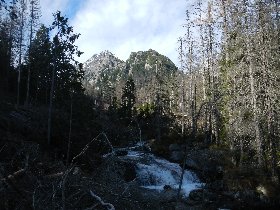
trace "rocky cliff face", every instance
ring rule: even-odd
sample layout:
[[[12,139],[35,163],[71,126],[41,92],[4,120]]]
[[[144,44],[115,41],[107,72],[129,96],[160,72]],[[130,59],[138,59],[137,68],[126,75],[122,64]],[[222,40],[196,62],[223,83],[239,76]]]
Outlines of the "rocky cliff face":
[[[170,97],[172,96],[172,91],[175,87],[177,72],[178,74],[177,68],[173,62],[169,58],[165,56],[160,54],[154,50],[151,49],[147,51],[132,52],[130,56],[126,62],[126,76],[131,75],[134,80],[136,86],[138,102],[143,103],[149,103],[156,101],[157,93],[162,99],[163,95]]]
[[[110,103],[112,101],[112,97],[116,97],[119,101],[122,93],[122,89],[128,77],[132,75],[136,88],[136,95],[138,103],[150,103],[155,100],[155,92],[169,91],[171,93],[165,93],[172,95],[171,90],[174,85],[169,83],[175,82],[175,78],[178,72],[174,63],[168,58],[160,54],[154,50],[151,49],[147,51],[132,52],[126,62],[122,61],[114,56],[113,54],[108,51],[103,52],[97,55],[92,56],[89,60],[84,63],[85,77],[84,84],[88,94],[95,96],[99,95],[105,103]],[[159,87],[162,90],[158,91]]]
[[[107,51],[104,51],[99,54],[94,55],[83,64],[84,72],[85,70],[85,81],[92,85],[96,82],[100,75],[104,70],[108,69],[112,72],[117,69],[121,69],[125,67],[125,62],[121,60],[114,56],[111,52]]]

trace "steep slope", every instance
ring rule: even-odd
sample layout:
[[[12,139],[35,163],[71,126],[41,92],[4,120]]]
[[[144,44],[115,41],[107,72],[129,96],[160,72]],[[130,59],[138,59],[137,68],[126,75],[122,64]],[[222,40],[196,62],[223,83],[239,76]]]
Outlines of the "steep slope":
[[[132,52],[130,56],[126,62],[126,75],[122,76],[126,79],[127,75],[131,75],[135,82],[137,92],[137,96],[138,102],[143,103],[150,103],[156,100],[157,94],[162,98],[164,94],[167,97],[172,96],[171,91],[175,84],[176,78],[177,68],[173,62],[169,58],[165,56],[160,54],[154,50],[151,49],[147,51]]]
[[[114,56],[111,52],[107,51],[104,51],[99,54],[96,54],[94,55],[83,64],[83,67],[85,71],[85,79],[91,84],[96,81],[98,77],[102,72],[105,69],[109,69],[114,70],[118,68],[123,68],[125,64],[125,62],[121,60]]]
[[[95,55],[84,64],[85,76],[85,87],[88,93],[94,97],[100,99],[105,103],[109,104],[112,102],[112,98],[115,97],[120,101],[121,99],[122,89],[129,76],[132,76],[136,87],[136,92],[137,104],[139,104],[155,102],[157,96],[163,97],[163,94],[170,98],[176,91],[171,89],[176,88],[176,84],[177,68],[173,62],[168,58],[160,54],[154,50],[151,49],[147,51],[132,52],[126,62],[124,62],[117,58],[111,53],[107,51],[103,52],[98,55]]]
[[[118,76],[118,72],[120,72],[120,70],[125,68],[125,62],[121,60],[114,56],[110,51],[104,51],[99,54],[94,55],[88,60],[83,64],[84,72],[85,70],[85,75],[83,83],[87,93],[90,95],[97,97],[99,94],[103,98],[110,93],[109,89],[114,89],[115,84],[117,80],[119,80]]]

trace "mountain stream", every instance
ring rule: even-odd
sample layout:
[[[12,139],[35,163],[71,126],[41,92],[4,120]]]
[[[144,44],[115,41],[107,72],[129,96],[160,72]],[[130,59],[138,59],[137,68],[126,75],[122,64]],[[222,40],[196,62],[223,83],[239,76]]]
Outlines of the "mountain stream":
[[[178,189],[182,172],[182,169],[179,164],[170,162],[168,160],[158,157],[153,154],[149,152],[138,151],[134,148],[125,149],[128,153],[120,158],[135,163],[136,167],[136,179],[139,185],[142,187],[159,191],[163,191],[165,189],[169,188],[174,189]],[[188,197],[191,190],[197,189],[202,187],[203,185],[194,172],[188,171],[190,170],[185,170],[184,173],[181,191],[184,197]]]

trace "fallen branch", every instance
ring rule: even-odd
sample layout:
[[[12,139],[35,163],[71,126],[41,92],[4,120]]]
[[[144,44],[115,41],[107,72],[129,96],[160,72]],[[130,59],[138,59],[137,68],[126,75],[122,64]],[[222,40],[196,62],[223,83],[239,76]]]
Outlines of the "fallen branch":
[[[26,170],[27,169],[21,169],[8,176],[3,176],[2,172],[0,170],[0,176],[4,177],[4,178],[0,180],[2,181],[12,188],[20,198],[22,198],[26,203],[28,207],[29,205],[29,209],[33,209],[33,207],[30,200],[26,195],[12,180],[19,176],[23,174]]]
[[[5,143],[0,150],[0,154],[6,145]]]
[[[131,185],[131,183],[133,183],[136,179],[137,178],[134,179],[129,183],[128,184],[124,190],[121,194],[122,197],[124,194],[128,189]]]
[[[21,169],[15,172],[14,173],[7,176],[5,177],[7,178],[2,178],[1,181],[5,182],[9,180],[14,180],[19,176],[25,173],[26,169],[24,168],[25,169]]]
[[[107,208],[107,210],[115,210],[115,208],[112,204],[108,203],[105,203],[100,197],[95,194],[90,190],[90,193],[92,197],[99,201],[99,203],[103,206]]]
[[[56,172],[58,173],[50,174],[43,177],[45,178],[55,178],[60,177],[64,175],[64,172]]]
[[[109,145],[112,152],[113,154],[114,150],[114,149],[106,134],[104,132],[100,133],[105,137],[108,144]]]
[[[62,209],[65,210],[66,210],[66,197],[65,193],[66,195],[65,189],[66,181],[69,174],[72,170],[74,166],[73,164],[73,166],[69,168],[69,169],[65,171],[64,176],[62,182],[62,187],[61,185],[62,191]]]
[[[87,144],[85,146],[80,153],[73,158],[71,162],[72,163],[74,163],[75,160],[85,153],[93,142],[98,139],[99,136],[103,135],[105,137],[108,144],[110,146],[111,152],[110,154],[114,153],[114,149],[111,143],[107,137],[107,135],[103,132],[99,134]]]

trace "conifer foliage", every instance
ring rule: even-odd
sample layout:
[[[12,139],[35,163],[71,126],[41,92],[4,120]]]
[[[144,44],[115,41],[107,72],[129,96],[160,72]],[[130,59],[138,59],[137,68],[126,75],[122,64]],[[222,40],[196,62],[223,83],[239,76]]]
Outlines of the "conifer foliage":
[[[122,102],[121,107],[123,116],[130,119],[133,115],[134,107],[136,100],[135,94],[136,94],[135,86],[134,81],[132,78],[133,77],[129,77],[125,84],[124,89],[123,87]]]

